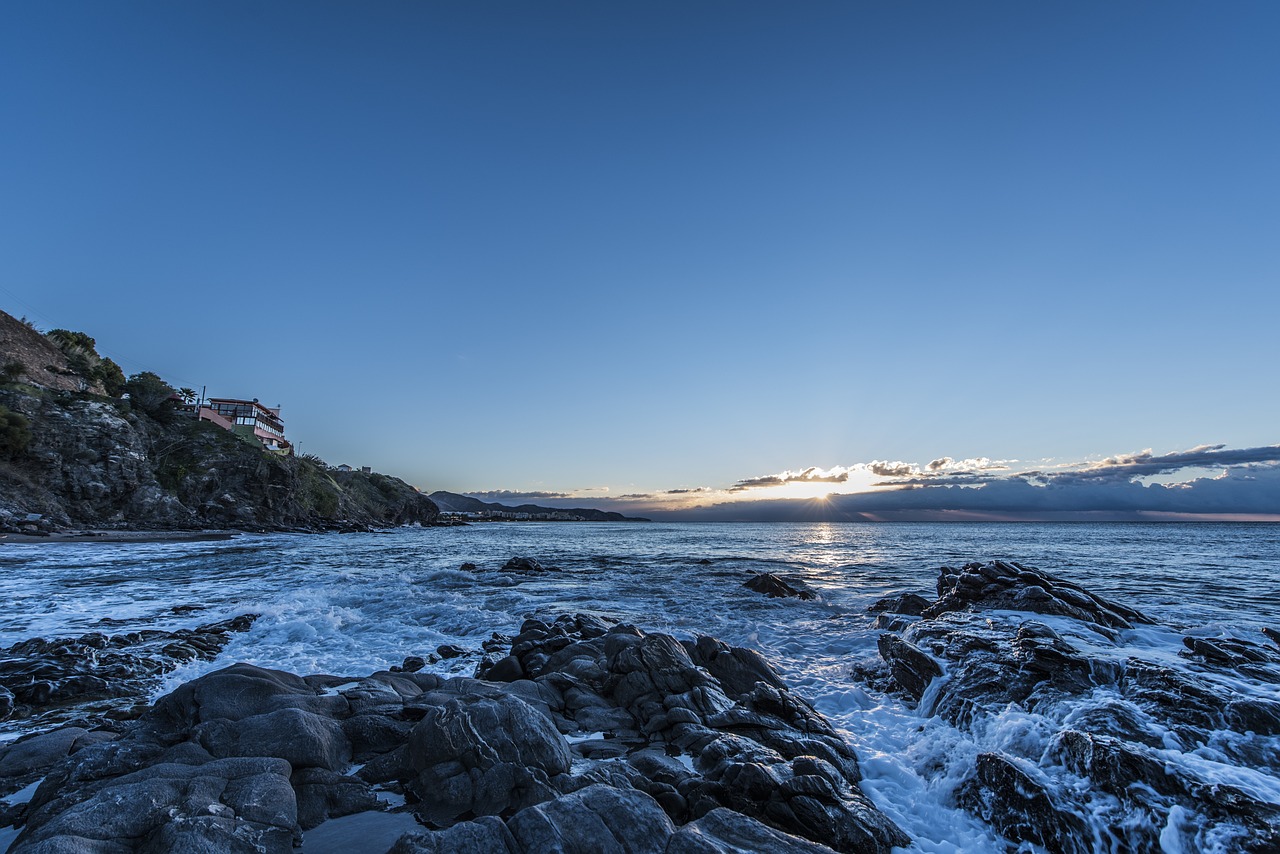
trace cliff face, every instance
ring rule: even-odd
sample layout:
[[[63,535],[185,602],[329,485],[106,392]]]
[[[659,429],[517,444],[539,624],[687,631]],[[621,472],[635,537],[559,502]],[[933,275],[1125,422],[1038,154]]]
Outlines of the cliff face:
[[[14,378],[46,389],[65,391],[91,391],[102,393],[102,387],[74,374],[67,356],[45,336],[21,321],[0,310],[0,368],[13,366]]]
[[[80,527],[165,530],[174,529],[233,528],[256,530],[323,530],[434,522],[439,513],[435,504],[407,483],[381,474],[335,473],[305,459],[276,456],[213,425],[176,415],[167,424],[130,410],[127,403],[64,391],[12,385],[0,388],[0,406],[27,418],[31,439],[24,450],[0,461],[0,530],[23,530],[28,514],[41,514],[41,529]]]

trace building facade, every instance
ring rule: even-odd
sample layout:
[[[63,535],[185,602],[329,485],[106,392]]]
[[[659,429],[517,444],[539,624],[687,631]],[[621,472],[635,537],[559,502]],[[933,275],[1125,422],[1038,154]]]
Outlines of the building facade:
[[[264,407],[257,399],[250,400],[218,398],[211,398],[201,407],[200,418],[220,424],[229,423],[229,429],[246,437],[251,436],[261,442],[269,451],[285,454],[292,454],[292,444],[285,438],[284,427],[279,408]]]

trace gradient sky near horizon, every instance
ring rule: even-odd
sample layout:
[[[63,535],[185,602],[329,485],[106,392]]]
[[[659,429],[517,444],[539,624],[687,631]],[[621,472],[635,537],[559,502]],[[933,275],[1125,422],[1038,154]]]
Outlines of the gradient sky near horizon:
[[[702,488],[725,490],[748,478],[885,461],[999,459],[1039,468],[1150,449],[1160,456],[1212,442],[1246,449],[1279,442],[1280,176],[1280,8],[1273,3],[537,3],[61,2],[0,8],[0,308],[40,324],[88,331],[129,372],[150,368],[176,384],[283,405],[287,428],[305,453],[394,473],[427,490],[553,492],[600,497]]]

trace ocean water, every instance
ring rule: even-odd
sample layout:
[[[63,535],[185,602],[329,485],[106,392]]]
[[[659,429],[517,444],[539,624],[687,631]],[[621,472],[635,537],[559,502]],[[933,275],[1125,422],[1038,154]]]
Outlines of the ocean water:
[[[83,634],[103,617],[132,622],[118,629],[188,627],[248,612],[263,614],[250,631],[236,636],[216,661],[187,664],[167,676],[156,692],[238,660],[307,674],[364,675],[451,642],[476,651],[492,632],[514,634],[525,617],[588,611],[687,638],[706,634],[765,653],[791,685],[843,730],[863,760],[866,793],[913,837],[915,852],[980,852],[1001,850],[1003,844],[985,824],[953,805],[953,795],[979,752],[997,748],[1035,761],[1055,727],[1014,707],[969,733],[924,716],[896,698],[859,685],[850,674],[856,662],[875,662],[877,636],[865,607],[884,594],[910,590],[932,595],[938,566],[1000,558],[1031,564],[1149,613],[1161,624],[1125,635],[1128,652],[1177,663],[1182,633],[1259,639],[1262,626],[1280,627],[1280,526],[1260,524],[617,524],[493,523],[460,528],[402,529],[380,534],[241,536],[229,541],[193,543],[5,545],[0,551],[0,647],[31,637]],[[1280,780],[1257,768],[1237,767],[1211,747],[1167,757],[1211,779],[1231,782],[1263,800],[1280,803]],[[795,575],[821,595],[814,601],[766,599],[741,587],[749,572]],[[519,554],[562,569],[534,577],[500,571],[505,560]],[[436,672],[471,674],[478,655],[433,664]],[[1280,701],[1276,686],[1248,684],[1246,690]],[[195,613],[173,614],[178,605],[200,605]],[[1111,821],[1101,800],[1095,821]],[[475,572],[458,569],[464,561],[479,565]],[[1179,850],[1172,832],[1165,850]]]

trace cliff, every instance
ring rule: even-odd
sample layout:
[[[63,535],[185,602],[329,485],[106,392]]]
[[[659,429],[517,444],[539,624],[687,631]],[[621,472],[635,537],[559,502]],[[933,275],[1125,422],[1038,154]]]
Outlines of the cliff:
[[[319,530],[434,522],[439,511],[431,500],[400,479],[380,474],[339,473],[304,458],[278,456],[208,423],[176,416],[169,424],[129,410],[126,402],[62,392],[0,389],[0,405],[26,418],[31,439],[24,451],[0,462],[0,529],[20,530],[27,514],[40,514],[42,529],[85,527],[156,530],[218,528],[261,530]]]
[[[74,350],[70,359],[44,335],[0,311],[0,364],[6,368],[0,379],[0,531],[37,532],[71,528],[139,530],[243,529],[248,530],[349,530],[369,527],[434,522],[440,511],[430,499],[402,480],[377,473],[333,472],[316,459],[278,456],[223,429],[163,406],[149,412],[139,404],[96,393],[103,388],[84,377],[99,363],[90,338],[69,333],[87,343],[88,359]]]

